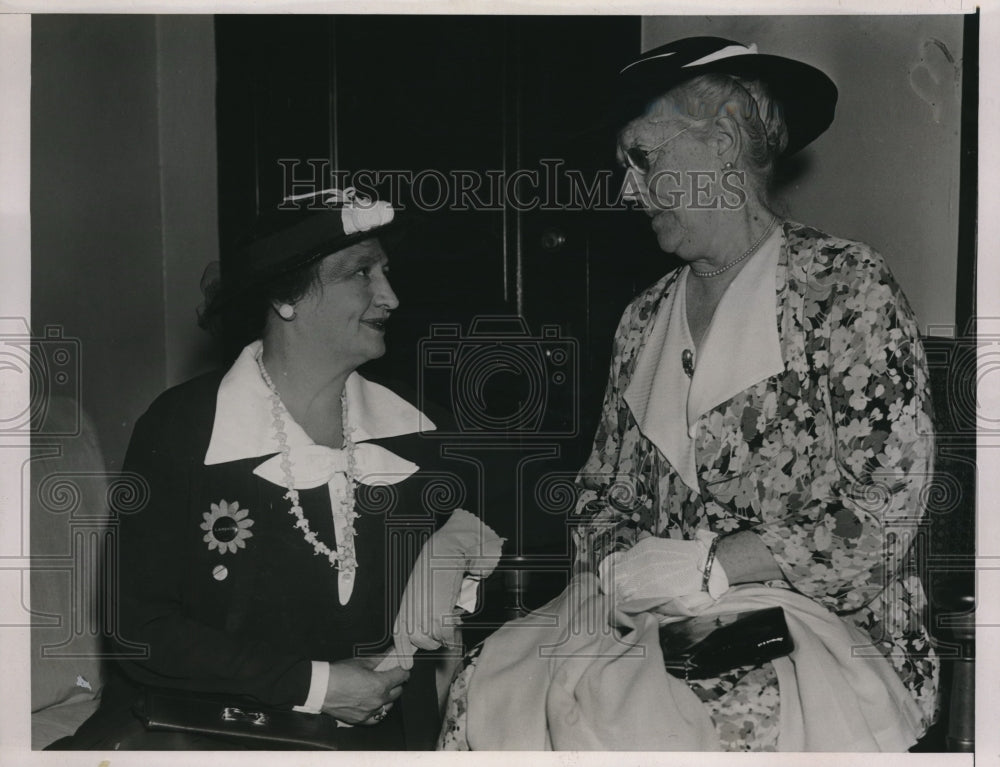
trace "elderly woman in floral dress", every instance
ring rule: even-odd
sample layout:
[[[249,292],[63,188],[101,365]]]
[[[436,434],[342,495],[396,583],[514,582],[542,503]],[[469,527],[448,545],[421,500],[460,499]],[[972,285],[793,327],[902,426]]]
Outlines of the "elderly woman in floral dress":
[[[579,572],[565,593],[535,614],[507,625],[470,654],[454,682],[440,748],[543,748],[783,750],[906,750],[935,718],[938,667],[923,620],[926,596],[908,558],[934,453],[926,365],[913,313],[882,257],[869,247],[779,217],[768,198],[774,164],[822,134],[833,118],[837,90],[828,77],[810,66],[720,38],[690,38],[651,50],[621,71],[625,109],[617,156],[627,171],[624,194],[647,214],[661,248],[685,262],[638,296],[625,312],[615,336],[609,381],[592,454],[578,476],[579,494],[573,521]],[[796,648],[789,657],[732,668],[710,678],[681,680],[663,674],[656,625],[684,616],[775,606],[783,607]],[[614,631],[572,631],[583,607],[606,619]],[[644,661],[625,658],[627,644],[642,646]]]

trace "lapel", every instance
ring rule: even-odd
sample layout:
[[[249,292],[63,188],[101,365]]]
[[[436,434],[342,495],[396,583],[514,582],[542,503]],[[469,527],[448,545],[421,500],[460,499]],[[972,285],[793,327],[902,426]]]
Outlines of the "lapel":
[[[261,341],[255,341],[245,348],[219,385],[212,433],[204,459],[205,466],[249,458],[267,458],[279,452],[280,446],[275,434],[271,412],[271,393],[260,375],[256,359],[261,347]],[[387,477],[410,475],[420,467],[371,442],[399,436],[436,430],[436,426],[424,413],[386,387],[368,380],[354,372],[346,382],[345,389],[348,407],[348,421],[354,441],[360,448],[357,455],[361,479],[369,477],[371,482],[385,482]],[[301,450],[304,457],[320,451],[303,429],[286,412],[283,417],[287,446]],[[269,472],[262,467],[279,461],[262,461],[260,472],[272,481],[280,481],[280,472],[277,468]]]
[[[699,487],[696,448],[698,420],[730,399],[785,371],[785,330],[792,317],[787,311],[788,281],[788,224],[776,230],[759,255],[743,268],[724,296],[705,338],[692,379],[685,375],[679,360],[683,349],[693,347],[687,327],[685,302],[686,268],[674,273],[666,282],[631,355],[635,362],[628,380],[622,380],[623,398],[643,435],[658,448],[687,486],[696,491]]]

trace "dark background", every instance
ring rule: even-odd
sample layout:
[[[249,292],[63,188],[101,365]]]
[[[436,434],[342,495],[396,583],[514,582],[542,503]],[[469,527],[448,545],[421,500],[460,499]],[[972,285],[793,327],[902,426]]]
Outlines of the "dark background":
[[[640,20],[636,17],[239,17],[216,18],[220,239],[223,271],[232,252],[229,247],[263,211],[278,206],[289,189],[288,162],[297,160],[295,180],[311,179],[316,167],[355,175],[360,171],[436,171],[453,181],[457,171],[508,178],[518,167],[544,173],[543,159],[581,172],[587,181],[613,167],[614,132],[603,120],[616,71],[639,50]],[[393,283],[402,304],[391,320],[387,355],[365,371],[402,380],[424,397],[456,411],[461,433],[455,439],[483,468],[484,515],[509,539],[524,534],[535,545],[563,545],[562,506],[540,515],[534,495],[541,474],[576,471],[584,460],[600,411],[613,332],[623,307],[638,290],[658,278],[670,264],[639,214],[624,210],[521,210],[494,197],[486,186],[476,191],[487,209],[457,210],[447,203],[436,210],[437,181],[420,187],[384,185],[374,191],[399,207],[410,226],[391,250]],[[529,201],[538,190],[527,181],[508,190]],[[546,191],[570,200],[565,183]],[[621,179],[616,175],[610,185],[616,194]]]

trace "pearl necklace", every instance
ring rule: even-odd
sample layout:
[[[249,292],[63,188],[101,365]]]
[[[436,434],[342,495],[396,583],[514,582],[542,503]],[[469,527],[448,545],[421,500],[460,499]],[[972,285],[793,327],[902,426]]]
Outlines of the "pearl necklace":
[[[748,258],[757,251],[767,237],[771,232],[777,222],[777,216],[773,216],[769,224],[757,240],[742,254],[737,258],[722,267],[718,269],[706,272],[700,272],[692,268],[691,271],[694,275],[700,278],[709,278],[717,276],[725,272]]]
[[[343,446],[347,464],[346,488],[340,504],[346,519],[343,541],[338,541],[336,551],[331,550],[311,529],[308,520],[304,517],[291,466],[290,454],[283,416],[287,411],[263,363],[261,349],[255,357],[263,379],[270,391],[273,422],[282,457],[281,462],[287,492],[283,497],[291,502],[290,514],[296,517],[295,527],[301,529],[305,540],[313,546],[314,554],[326,556],[331,566],[339,566],[342,573],[351,575],[357,568],[354,541],[356,534],[354,523],[359,515],[355,510],[355,494],[354,490],[357,474],[355,447],[348,422],[346,391],[341,394]]]

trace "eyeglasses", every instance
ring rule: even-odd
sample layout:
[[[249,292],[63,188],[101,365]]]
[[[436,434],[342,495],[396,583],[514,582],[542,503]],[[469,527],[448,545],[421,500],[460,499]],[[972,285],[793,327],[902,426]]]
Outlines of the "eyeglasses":
[[[651,168],[649,157],[652,153],[658,150],[694,126],[690,125],[666,139],[650,149],[644,149],[634,146],[624,150],[624,155],[629,167],[644,175],[648,174]]]

